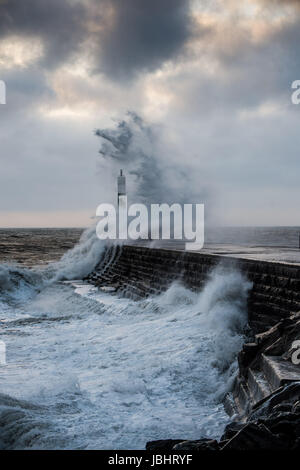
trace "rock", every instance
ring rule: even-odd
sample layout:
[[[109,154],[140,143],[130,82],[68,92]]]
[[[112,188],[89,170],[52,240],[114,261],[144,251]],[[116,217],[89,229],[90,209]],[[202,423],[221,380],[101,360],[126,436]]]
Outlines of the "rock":
[[[300,382],[295,382],[282,387],[281,387],[270,395],[270,396],[262,400],[253,407],[253,410],[248,419],[252,421],[258,418],[265,418],[271,415],[276,405],[288,404],[292,405],[296,402],[300,400]]]
[[[278,412],[292,412],[293,405],[290,403],[281,403],[279,404],[274,406],[273,411],[273,412],[277,413]]]
[[[299,418],[292,414],[287,413],[286,416],[279,416],[274,419],[269,419],[265,421],[268,428],[273,434],[279,434],[283,435],[286,441],[295,441],[296,437],[297,420],[299,422]]]
[[[288,447],[286,443],[276,435],[271,433],[267,427],[264,424],[248,423],[238,432],[223,446],[221,450],[286,450]]]
[[[179,443],[183,442],[183,439],[179,440],[174,440],[170,439],[168,440],[161,440],[151,441],[147,442],[146,446],[146,450],[152,452],[168,452],[172,451],[174,446]]]
[[[300,400],[299,400],[295,402],[292,407],[291,411],[294,413],[300,413]]]
[[[279,333],[280,326],[280,322],[279,322],[268,330],[256,335],[255,336],[255,340],[258,346],[264,345],[271,344],[278,339],[280,332]]]
[[[217,441],[216,440],[208,439],[199,439],[201,440],[188,441],[184,441],[177,444],[173,447],[174,452],[175,451],[186,451],[193,452],[210,451],[214,451],[219,450],[219,445]]]
[[[244,423],[236,422],[232,422],[227,425],[223,434],[221,438],[221,441],[231,439],[236,433],[242,429],[245,425]]]
[[[300,449],[300,382],[294,382],[279,388],[270,395],[256,404],[247,419],[246,423],[236,422],[232,422],[227,426],[219,444],[219,450],[277,450]]]
[[[257,344],[255,343],[245,343],[242,350],[239,354],[238,357],[239,371],[241,376],[246,376],[248,368],[253,362],[257,356],[259,348]]]

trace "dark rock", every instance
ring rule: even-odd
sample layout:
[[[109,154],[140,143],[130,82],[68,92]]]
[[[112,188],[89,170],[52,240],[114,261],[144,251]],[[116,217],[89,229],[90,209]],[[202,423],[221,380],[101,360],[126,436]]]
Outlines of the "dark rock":
[[[219,445],[217,441],[216,440],[206,439],[199,439],[201,440],[189,441],[184,441],[177,444],[173,447],[174,452],[175,451],[188,451],[193,452],[210,451],[214,451],[219,450]]]
[[[265,418],[270,416],[275,406],[289,403],[292,405],[300,399],[300,382],[295,382],[282,387],[281,387],[269,396],[262,400],[253,407],[253,410],[249,417],[249,421],[253,421],[257,418]]]
[[[242,350],[238,356],[238,360],[240,375],[245,376],[247,375],[247,370],[251,363],[252,364],[257,355],[259,348],[257,344],[255,343],[245,343]]]
[[[273,407],[273,412],[292,412],[293,405],[290,403],[281,403]]]
[[[288,419],[279,419],[277,423],[273,423],[272,425],[269,425],[269,430],[274,434],[279,434],[284,435],[285,439],[292,440],[296,438],[295,433],[296,423]]]
[[[293,405],[291,411],[294,413],[300,413],[300,401],[296,401]]]
[[[221,441],[231,439],[236,433],[242,429],[245,425],[244,423],[236,422],[231,422],[230,424],[226,426],[225,430],[221,438]]]
[[[281,356],[283,353],[283,341],[281,337],[269,346],[264,349],[264,354],[266,355],[277,356]]]
[[[146,446],[146,450],[152,452],[168,452],[172,451],[174,446],[179,443],[183,442],[183,439],[179,440],[174,440],[170,439],[168,440],[161,440],[151,441],[147,442]]]
[[[268,330],[256,335],[255,338],[256,343],[260,346],[264,346],[269,345],[273,343],[277,340],[280,334],[280,325],[281,323],[279,322]]]
[[[263,424],[248,423],[228,441],[225,445],[221,450],[286,450],[288,447],[286,443],[281,440],[278,436],[271,433],[267,427]]]
[[[298,438],[293,445],[290,450],[298,450],[299,452],[300,448],[300,439]]]
[[[300,382],[294,382],[280,388],[254,406],[252,411],[248,417],[246,423],[235,422],[231,423],[227,426],[219,444],[220,450],[275,450],[300,449]]]

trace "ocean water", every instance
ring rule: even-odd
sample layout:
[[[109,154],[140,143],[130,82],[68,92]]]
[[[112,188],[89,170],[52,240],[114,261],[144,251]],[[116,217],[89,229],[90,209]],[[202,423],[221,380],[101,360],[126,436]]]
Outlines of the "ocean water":
[[[247,324],[246,299],[251,285],[236,269],[225,275],[220,265],[212,272],[203,290],[196,294],[175,282],[164,294],[137,302],[102,292],[80,280],[95,267],[105,247],[95,236],[94,228],[83,233],[79,230],[29,231],[1,231],[0,300],[0,340],[6,343],[6,365],[0,365],[0,449],[143,449],[147,441],[166,438],[198,439],[202,437],[219,437],[229,420],[222,406],[222,398],[231,385],[237,369],[236,356],[243,343]],[[286,237],[280,237],[277,231],[275,242],[283,244]]]

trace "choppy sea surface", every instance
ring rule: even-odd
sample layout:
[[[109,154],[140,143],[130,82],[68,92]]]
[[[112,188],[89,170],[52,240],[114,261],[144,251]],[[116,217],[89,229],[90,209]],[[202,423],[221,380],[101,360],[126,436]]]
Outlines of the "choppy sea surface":
[[[198,439],[202,437],[219,437],[229,420],[222,406],[222,398],[230,386],[236,371],[236,356],[242,345],[247,323],[246,301],[250,283],[236,270],[225,276],[221,266],[213,271],[204,289],[196,295],[176,282],[163,294],[137,302],[97,290],[81,281],[97,264],[105,248],[102,242],[96,238],[94,228],[83,232],[79,229],[0,229],[0,339],[6,346],[6,364],[0,364],[0,449],[144,449],[146,441],[167,438]],[[273,229],[257,229],[249,243],[291,246],[298,243],[298,228]],[[230,234],[233,242],[241,244],[236,235]]]

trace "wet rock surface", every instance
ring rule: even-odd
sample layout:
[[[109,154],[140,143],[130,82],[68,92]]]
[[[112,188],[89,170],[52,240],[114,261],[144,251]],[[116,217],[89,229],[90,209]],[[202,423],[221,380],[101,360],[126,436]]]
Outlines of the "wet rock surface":
[[[279,321],[272,327],[261,333],[255,335],[252,342],[244,345],[243,349],[239,355],[239,374],[232,394],[233,398],[233,406],[232,413],[239,415],[237,421],[227,426],[221,440],[223,444],[220,450],[300,450],[300,366],[292,363],[292,359],[295,343],[300,337],[300,313],[296,312]]]
[[[171,452],[184,453],[189,452],[214,451],[221,449],[219,443],[215,440],[207,439],[203,438],[198,440],[167,440],[151,441],[146,444],[146,450],[155,453],[163,452],[161,453]]]
[[[234,421],[227,426],[219,442],[215,440],[203,439],[192,441],[174,441],[170,440],[162,441],[155,441],[147,444],[146,449],[152,452],[165,452],[176,451],[189,452],[216,451],[269,450],[300,450],[300,383],[285,386],[267,402],[262,403],[252,415],[251,414],[245,423]]]
[[[292,386],[294,387],[287,386],[282,390],[273,396],[266,404],[264,403],[250,416],[245,424],[237,423],[231,423],[226,429],[221,439],[222,445],[219,450],[300,450],[300,410],[298,405],[299,401],[293,401],[299,397],[300,393],[300,382]]]
[[[263,356],[265,351],[260,348],[256,348],[258,356],[253,355],[253,349],[246,346],[245,350],[249,353],[249,365],[243,368],[236,382],[236,387],[233,391],[233,402],[237,406],[233,412],[235,418],[226,428],[219,442],[208,439],[203,439],[192,441],[157,441],[147,444],[147,449],[154,452],[163,451],[179,451],[198,452],[202,451],[271,450],[300,450],[300,368],[289,361],[289,352],[280,356],[270,356]],[[282,374],[282,370],[287,378],[292,367],[293,379],[296,371],[299,375],[299,380],[291,380],[276,389],[269,388],[265,397],[255,403],[253,394],[256,390],[247,385],[250,368],[254,364],[261,367],[263,375],[266,366],[265,362],[266,358],[274,368],[275,374]],[[291,318],[296,322],[291,329],[291,322],[286,322],[287,328],[282,330],[282,325],[277,326],[267,333],[260,336],[269,348],[271,341],[278,342],[279,338],[281,343],[289,347],[298,330],[299,315],[295,315]],[[244,384],[242,401],[240,397],[241,392],[240,383]],[[283,364],[283,369],[276,369],[278,363]],[[280,330],[282,337],[277,335]],[[249,393],[248,397],[243,394]]]

